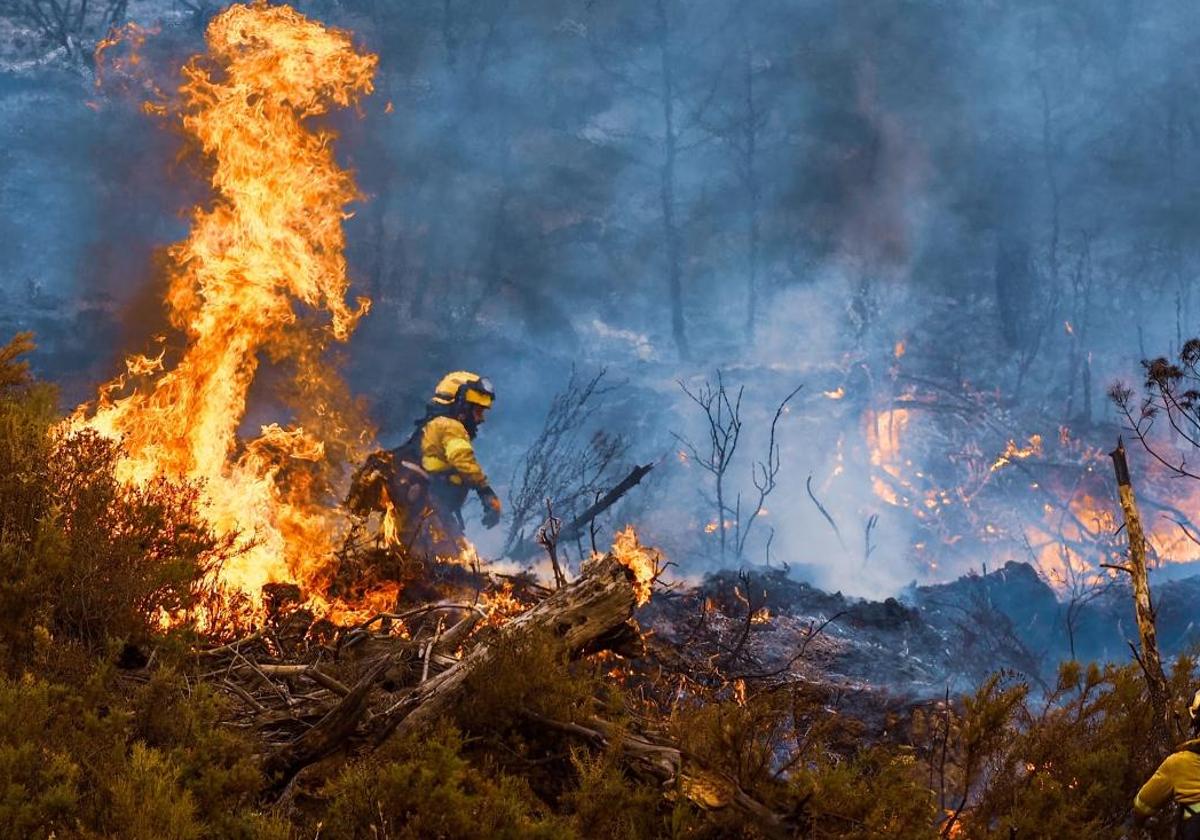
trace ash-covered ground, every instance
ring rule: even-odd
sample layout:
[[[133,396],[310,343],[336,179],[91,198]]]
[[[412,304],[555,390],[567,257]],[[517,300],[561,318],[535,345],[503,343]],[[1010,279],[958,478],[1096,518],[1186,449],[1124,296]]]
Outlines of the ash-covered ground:
[[[991,674],[1003,670],[1027,681],[1035,691],[1053,687],[1059,663],[1065,660],[1128,662],[1130,641],[1138,641],[1131,594],[1127,586],[1113,586],[1084,604],[1063,602],[1029,564],[1012,562],[1000,569],[939,585],[911,586],[897,597],[874,601],[825,592],[780,569],[755,568],[742,574],[728,570],[707,577],[701,586],[658,594],[640,617],[657,650],[672,649],[699,673],[719,671],[723,679],[800,679],[850,695],[860,694],[866,706],[934,700],[970,689]],[[1200,576],[1160,582],[1154,591],[1158,630],[1165,657],[1189,653],[1200,639],[1193,608],[1200,595]]]

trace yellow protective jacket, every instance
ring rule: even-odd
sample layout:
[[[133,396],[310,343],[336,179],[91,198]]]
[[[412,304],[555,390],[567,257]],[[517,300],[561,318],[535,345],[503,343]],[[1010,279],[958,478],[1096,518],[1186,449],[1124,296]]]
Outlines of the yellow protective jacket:
[[[1200,803],[1200,737],[1181,744],[1176,751],[1167,757],[1139,791],[1134,800],[1135,811],[1142,816],[1150,816],[1173,797],[1178,804],[1185,805]]]
[[[489,483],[486,476],[476,459],[469,433],[461,421],[445,416],[438,416],[429,420],[424,427],[421,440],[421,454],[422,468],[432,475],[446,477],[451,483],[481,488]]]

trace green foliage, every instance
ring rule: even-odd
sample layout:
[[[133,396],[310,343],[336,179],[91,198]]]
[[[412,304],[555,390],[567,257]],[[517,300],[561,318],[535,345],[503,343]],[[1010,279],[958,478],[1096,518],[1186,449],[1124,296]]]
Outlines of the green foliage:
[[[126,694],[115,676],[100,668],[80,689],[54,684],[28,676],[16,680],[0,677],[0,836],[109,836],[127,838],[287,838],[287,825],[254,809],[262,779],[252,765],[252,745],[216,724],[220,713],[215,699],[204,689],[189,693],[183,680],[166,673]],[[162,722],[173,717],[180,723],[165,728]]]
[[[779,814],[797,814],[810,837],[929,837],[935,816],[929,791],[916,775],[912,753],[890,745],[872,745],[863,738],[862,724],[850,717],[827,713],[822,696],[797,687],[790,690],[769,690],[747,698],[701,703],[677,711],[672,727],[688,755],[711,773],[720,774]],[[710,814],[708,822],[721,827],[727,836],[758,837],[767,833],[740,815],[727,811]]]
[[[572,752],[571,760],[579,782],[562,797],[562,802],[579,836],[601,840],[629,840],[663,835],[665,823],[661,792],[653,786],[632,779],[622,770],[619,752],[611,749],[596,754],[580,749]]]
[[[934,834],[933,827],[937,815],[931,793],[915,771],[915,760],[910,752],[883,746],[864,747],[849,760],[835,760],[818,755],[812,764],[797,774],[794,782],[797,788],[804,791],[809,836],[813,838],[928,838]]]
[[[585,663],[568,664],[558,652],[553,640],[536,634],[527,634],[515,642],[501,640],[492,645],[494,654],[490,662],[474,671],[467,680],[466,700],[455,711],[457,721],[469,732],[506,732],[522,727],[529,713],[564,721],[572,721],[595,710],[597,693],[603,690],[592,669]]]
[[[29,381],[29,367],[27,362],[19,357],[35,349],[32,332],[17,333],[6,345],[0,347],[0,392],[19,386],[26,385]]]
[[[426,736],[413,736],[396,742],[374,757],[348,768],[329,786],[330,801],[321,835],[336,840],[355,838],[480,838],[569,838],[575,836],[563,820],[547,814],[521,779],[483,767],[475,767],[462,756],[462,735],[448,725]]]

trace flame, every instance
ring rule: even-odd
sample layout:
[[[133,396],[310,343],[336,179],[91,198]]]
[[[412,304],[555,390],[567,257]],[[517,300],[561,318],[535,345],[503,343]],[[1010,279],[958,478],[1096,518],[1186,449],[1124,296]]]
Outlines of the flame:
[[[867,418],[867,432],[868,444],[871,450],[871,465],[887,468],[898,466],[900,460],[901,436],[909,424],[911,413],[908,409],[897,408],[878,412],[869,412]]]
[[[211,162],[213,200],[193,209],[189,238],[169,248],[170,278],[165,302],[171,323],[186,340],[169,365],[166,349],[156,357],[130,356],[125,374],[100,388],[96,403],[81,405],[67,422],[67,431],[91,429],[124,445],[118,478],[141,484],[163,475],[201,485],[204,515],[218,534],[237,534],[244,552],[220,571],[222,587],[242,592],[259,606],[261,586],[271,581],[314,583],[331,557],[337,520],[329,502],[330,448],[353,454],[365,444],[350,429],[346,405],[338,405],[345,386],[319,361],[329,338],[345,342],[370,304],[365,298],[349,306],[342,223],[347,203],[359,197],[351,176],[334,162],[331,131],[309,127],[307,120],[370,93],[377,57],[354,49],[349,34],[311,21],[288,6],[233,5],[212,20],[205,35],[209,51],[185,64],[174,113]],[[259,437],[242,446],[237,435],[261,355],[295,367],[296,409],[305,425],[264,425]],[[327,316],[327,327],[303,326],[295,305]]]
[[[900,359],[905,355],[906,349],[906,344],[904,340],[898,340],[895,344],[893,354],[895,359]]]
[[[769,608],[764,606],[757,610],[751,615],[750,622],[755,625],[763,625],[769,623],[771,616]]]
[[[822,392],[825,397],[831,400],[841,400],[845,395],[845,390],[843,386],[840,386],[834,390],[827,390]]]
[[[481,594],[479,601],[487,612],[487,622],[493,626],[501,626],[511,618],[527,610],[527,605],[514,595],[512,582],[505,581],[500,588]]]
[[[705,534],[711,534],[723,529],[727,531],[734,528],[737,523],[731,519],[726,519],[719,522],[716,520],[711,520],[705,524],[703,529]],[[760,511],[758,515],[764,515],[767,511]]]
[[[1011,463],[1015,460],[1021,460],[1036,456],[1040,457],[1043,453],[1043,446],[1042,435],[1034,434],[1028,438],[1028,446],[1019,448],[1013,439],[1009,440],[1004,451],[993,463],[989,469],[993,472]]]
[[[628,526],[616,534],[612,548],[612,554],[616,560],[630,570],[634,577],[633,585],[638,606],[648,603],[651,597],[653,583],[659,571],[659,555],[657,551],[641,545],[633,526]]]

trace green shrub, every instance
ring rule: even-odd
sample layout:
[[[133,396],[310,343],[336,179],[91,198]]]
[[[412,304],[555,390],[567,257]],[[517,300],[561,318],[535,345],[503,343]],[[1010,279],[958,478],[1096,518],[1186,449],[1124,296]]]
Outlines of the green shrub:
[[[522,780],[496,770],[473,767],[462,755],[463,737],[454,729],[446,725],[425,736],[412,736],[391,743],[380,753],[345,770],[327,788],[331,799],[323,821],[322,836],[335,840],[355,838],[480,838],[570,838],[574,835],[564,820],[551,816]]]
[[[572,763],[577,775],[577,785],[563,796],[562,804],[579,836],[601,840],[626,840],[662,836],[666,833],[666,819],[664,815],[662,792],[655,785],[630,778],[622,769],[619,753],[613,749],[598,753],[577,749],[572,751]]]
[[[0,837],[105,835],[126,838],[287,838],[287,823],[258,812],[256,802],[262,790],[262,778],[253,759],[254,744],[217,723],[224,715],[218,699],[203,688],[188,692],[185,680],[166,673],[128,693],[116,677],[101,668],[81,687],[57,685],[29,676],[16,680],[0,677]]]

